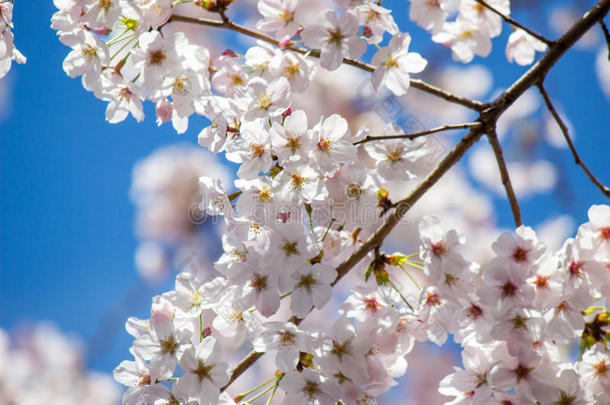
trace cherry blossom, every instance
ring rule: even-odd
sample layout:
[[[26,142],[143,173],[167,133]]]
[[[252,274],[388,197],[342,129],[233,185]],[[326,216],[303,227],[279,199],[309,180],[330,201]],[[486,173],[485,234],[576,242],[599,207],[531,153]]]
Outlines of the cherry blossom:
[[[358,19],[350,12],[346,12],[338,16],[334,10],[326,10],[323,15],[323,23],[309,26],[304,29],[301,35],[307,46],[321,50],[320,65],[324,68],[330,70],[335,70],[340,66],[344,57],[351,58],[357,58],[361,56],[366,49],[366,45],[364,41],[357,36],[358,26]]]
[[[302,0],[261,0],[258,4],[258,10],[265,17],[257,22],[257,28],[261,30],[275,32],[277,38],[292,37],[298,30],[301,19]]]
[[[540,52],[544,52],[547,48],[546,44],[535,38],[523,30],[517,28],[510,36],[506,48],[506,57],[509,62],[515,62],[520,65],[528,65],[533,63],[536,51]]]
[[[7,1],[1,1],[0,4],[0,78],[4,77],[10,69],[13,61],[22,64],[26,62],[26,58],[14,47],[14,35],[12,31],[13,25],[12,21],[13,9],[13,2]]]
[[[234,182],[218,174],[157,170],[150,176],[160,183],[143,189],[160,190],[168,207],[190,200],[183,212],[196,213],[198,220],[174,212],[175,224],[161,215],[163,204],[158,202],[142,221],[154,237],[141,253],[150,268],[168,266],[173,252],[207,244],[193,237],[206,215],[216,220],[223,251],[203,271],[180,267],[173,289],[153,298],[150,319],[128,318],[126,329],[133,337],[132,360],[120,363],[114,377],[128,387],[123,403],[184,404],[250,403],[266,394],[270,404],[283,391],[285,403],[322,404],[373,404],[408,371],[407,357],[417,341],[442,345],[452,338],[462,355],[462,367],[442,379],[439,390],[452,403],[601,403],[607,390],[605,345],[610,251],[610,207],[596,204],[573,238],[563,235],[546,244],[534,228],[523,225],[510,195],[516,226],[502,233],[496,228],[491,199],[474,189],[461,169],[453,171],[427,195],[428,190],[484,132],[493,142],[492,128],[501,114],[519,98],[498,131],[502,138],[539,105],[519,92],[485,105],[492,81],[485,68],[441,70],[452,75],[448,85],[430,70],[430,84],[409,75],[424,71],[428,61],[411,51],[411,34],[401,31],[387,5],[366,0],[338,1],[260,0],[243,14],[229,1],[170,2],[166,0],[92,2],[55,0],[59,10],[51,22],[61,41],[72,49],[63,63],[69,77],[82,77],[83,87],[107,102],[106,119],[113,124],[130,114],[142,121],[144,100],[154,103],[158,124],[171,121],[176,133],[186,133],[196,114],[208,120],[199,129],[198,144],[238,165]],[[409,15],[439,44],[450,47],[454,60],[469,64],[476,56],[487,57],[511,10],[509,0],[488,0],[488,7],[473,0],[410,1]],[[381,106],[365,104],[384,86],[395,96],[385,100],[414,111],[431,110],[465,123],[424,131],[442,119],[433,116],[426,125],[384,115]],[[519,27],[510,37],[505,54],[510,63],[531,64],[536,51],[545,52],[546,44]],[[231,49],[222,50],[220,37],[185,31],[175,21],[235,31],[258,41],[231,42]],[[448,140],[425,136],[448,129],[469,130],[469,135],[452,148]],[[531,172],[509,161],[509,174],[518,173],[516,184],[531,183]],[[486,148],[484,156],[474,151],[476,165],[500,160]],[[559,348],[579,343],[579,359],[568,357]],[[471,176],[484,181],[490,171],[478,169]],[[546,60],[555,58],[559,48],[550,44]],[[262,366],[245,374],[260,356]],[[270,369],[275,372],[262,383],[259,377]],[[254,390],[234,391],[254,382]],[[412,85],[428,95],[408,90]],[[250,351],[243,362],[236,356]],[[465,109],[480,113],[476,119]],[[396,254],[384,253],[390,245]]]
[[[372,85],[378,90],[382,84],[384,85],[397,96],[405,95],[410,85],[410,78],[409,73],[418,73],[424,70],[427,63],[419,54],[413,52],[409,53],[408,49],[411,39],[408,34],[398,34],[393,36],[388,46],[380,49],[373,58],[372,63],[377,67],[371,78]]]
[[[214,337],[208,336],[195,346],[190,347],[186,349],[178,361],[187,373],[179,378],[177,385],[181,391],[196,399],[199,403],[203,405],[217,404],[220,392],[219,388],[223,386],[229,381],[228,364],[224,362],[219,361],[221,357],[220,346]]]

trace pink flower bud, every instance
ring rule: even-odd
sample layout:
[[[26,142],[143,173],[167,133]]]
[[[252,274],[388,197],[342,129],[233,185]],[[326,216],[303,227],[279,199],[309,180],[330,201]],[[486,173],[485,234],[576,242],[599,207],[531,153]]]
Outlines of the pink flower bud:
[[[290,38],[285,38],[279,42],[279,45],[281,49],[284,49],[291,44],[291,42]]]
[[[224,56],[237,57],[237,54],[233,51],[230,49],[226,49],[226,50],[222,52],[223,57]]]
[[[363,33],[364,37],[369,38],[371,38],[373,35],[372,29],[368,26],[364,26],[363,29]]]
[[[94,30],[95,33],[102,36],[107,36],[111,31],[111,29],[106,27],[106,28]]]
[[[156,106],[157,124],[160,125],[170,120],[172,116],[173,108],[171,104],[168,99],[164,99],[159,101]]]

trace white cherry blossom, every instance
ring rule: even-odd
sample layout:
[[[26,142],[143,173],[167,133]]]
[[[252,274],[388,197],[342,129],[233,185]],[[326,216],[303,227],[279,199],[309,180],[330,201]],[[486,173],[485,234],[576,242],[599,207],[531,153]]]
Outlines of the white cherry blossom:
[[[378,91],[382,84],[384,85],[397,96],[405,95],[410,85],[410,73],[419,73],[425,69],[427,62],[417,53],[407,51],[411,40],[409,34],[402,34],[400,33],[393,36],[388,46],[378,50],[371,63],[377,67],[371,78],[371,82]]]
[[[217,404],[220,393],[220,388],[226,384],[229,380],[230,376],[228,371],[229,367],[226,362],[220,361],[221,355],[220,345],[215,338],[208,336],[199,343],[186,349],[178,361],[186,373],[178,379],[177,385],[181,391],[196,399],[200,405],[213,405]]]
[[[340,66],[344,57],[349,58],[358,58],[366,51],[366,43],[357,36],[358,26],[358,19],[350,12],[346,12],[338,16],[334,10],[326,10],[321,18],[322,23],[308,26],[302,31],[301,36],[307,46],[321,51],[320,64],[323,68],[330,70],[335,70]]]

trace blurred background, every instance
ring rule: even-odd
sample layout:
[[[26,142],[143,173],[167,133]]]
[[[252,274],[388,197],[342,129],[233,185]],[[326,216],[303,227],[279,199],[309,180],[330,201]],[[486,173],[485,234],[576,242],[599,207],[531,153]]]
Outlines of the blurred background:
[[[108,124],[104,118],[106,103],[96,99],[62,71],[62,63],[69,50],[58,41],[49,21],[55,9],[50,2],[15,1],[15,44],[28,59],[26,65],[15,65],[0,84],[0,328],[15,336],[33,336],[32,326],[50,320],[60,331],[80,341],[80,363],[88,369],[108,374],[128,355],[131,338],[123,328],[127,316],[149,317],[151,296],[173,288],[175,272],[187,266],[210,269],[220,250],[218,231],[212,224],[200,223],[191,208],[197,197],[197,177],[203,175],[231,179],[235,169],[221,157],[212,158],[197,145],[197,135],[207,124],[203,117],[191,117],[187,133],[178,136],[169,123],[157,128],[152,104],[145,104],[146,120],[138,125],[131,117],[117,125]],[[525,224],[535,227],[554,249],[584,221],[590,204],[609,203],[576,164],[536,92],[530,92],[508,111],[500,132],[513,179],[519,195]],[[610,184],[609,152],[610,148],[610,62],[601,30],[596,26],[551,70],[545,85],[556,106],[566,119],[581,157],[604,184]],[[451,223],[461,226],[468,239],[489,245],[499,230],[512,228],[512,218],[489,147],[483,138],[431,198],[417,203],[413,216],[434,211]],[[337,112],[349,117],[355,131],[360,123],[381,126],[389,120],[401,121],[406,130],[429,128],[439,124],[465,122],[474,117],[466,111],[426,97],[413,88],[403,100],[391,97],[364,97],[352,84],[366,82],[362,73],[347,69],[318,79],[311,91],[326,115]],[[412,34],[411,51],[420,52],[430,63],[420,78],[485,102],[508,86],[528,68],[508,63],[503,52],[511,29],[506,24],[500,38],[494,38],[492,54],[466,65],[452,62],[450,50],[432,42],[429,34],[408,19],[408,1],[385,1],[401,30]],[[558,37],[594,1],[512,1],[514,18],[548,37]],[[213,57],[228,47],[240,52],[252,43],[227,32],[211,39],[209,30],[176,25],[176,29],[187,28],[190,40],[210,45]],[[458,358],[452,348],[428,348],[445,365],[439,368],[431,361],[429,373],[442,378]],[[246,23],[256,14],[250,2],[237,1],[229,14]],[[447,150],[460,133],[437,135],[442,153]],[[413,238],[406,229],[396,231],[392,245],[403,245]],[[433,395],[429,398],[413,396],[413,403],[435,404],[440,400]],[[417,386],[420,376],[407,374],[408,383]],[[339,101],[326,98],[335,94],[346,94],[346,100]],[[415,351],[411,363],[426,351]],[[486,256],[484,252],[471,252],[474,258]]]

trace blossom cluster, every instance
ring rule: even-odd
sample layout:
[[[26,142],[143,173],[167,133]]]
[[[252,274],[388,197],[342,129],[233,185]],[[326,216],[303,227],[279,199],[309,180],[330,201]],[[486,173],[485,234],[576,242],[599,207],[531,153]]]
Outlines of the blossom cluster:
[[[49,324],[39,324],[18,331],[11,336],[0,329],[0,404],[12,405],[61,404],[76,405],[85,403],[95,405],[115,405],[120,397],[119,389],[110,376],[85,370],[79,343],[65,336]]]
[[[26,62],[26,58],[14,47],[14,35],[12,31],[13,27],[12,19],[13,15],[13,1],[3,0],[0,3],[0,78],[4,77],[9,71],[13,61],[22,64]]]
[[[386,87],[397,95],[405,94],[410,84],[410,74],[421,72],[427,63],[419,54],[408,51],[410,36],[399,31],[388,9],[371,2],[342,2],[345,10],[340,13],[333,9],[321,10],[316,23],[302,25],[300,18],[307,6],[304,1],[260,1],[257,5],[262,16],[256,24],[260,30],[274,34],[278,39],[279,47],[260,42],[241,56],[230,50],[212,58],[207,48],[191,43],[183,32],[166,33],[163,29],[170,18],[174,7],[169,0],[137,1],[122,0],[94,1],[54,0],[59,10],[52,18],[52,27],[57,30],[60,41],[73,49],[64,60],[64,69],[70,77],[81,77],[84,88],[108,103],[106,118],[111,123],[122,121],[130,114],[140,122],[144,117],[142,101],[149,100],[155,103],[158,124],[170,121],[179,134],[187,130],[189,115],[196,113],[215,121],[220,112],[236,111],[238,124],[243,115],[244,120],[266,117],[277,117],[290,92],[301,93],[306,90],[318,66],[329,71],[337,69],[345,58],[358,59],[371,44],[378,46],[387,32],[392,36],[390,43],[378,50],[371,60],[376,69],[370,81],[376,89]],[[193,2],[191,10],[212,8],[207,2]],[[222,145],[210,144],[211,150],[218,151]],[[310,55],[312,51],[318,52],[319,59]],[[298,42],[305,46],[293,47]],[[269,94],[261,93],[263,87]]]
[[[503,234],[491,245],[496,256],[483,267],[468,261],[459,252],[459,246],[464,243],[463,237],[454,230],[445,231],[436,217],[429,217],[420,224],[422,243],[420,254],[425,263],[424,270],[433,282],[426,290],[426,305],[438,329],[428,330],[430,340],[441,342],[450,334],[462,347],[463,369],[458,369],[441,382],[440,392],[456,398],[449,403],[510,403],[519,404],[538,403],[607,404],[610,390],[609,357],[606,346],[609,334],[606,306],[610,295],[610,206],[594,205],[589,209],[589,222],[581,226],[575,238],[569,238],[558,251],[548,251],[531,228],[521,226],[512,234]],[[576,363],[565,351],[574,348],[573,343],[580,343],[581,357]]]
[[[235,246],[218,260],[215,267],[224,275],[205,282],[188,273],[178,274],[175,290],[154,298],[150,320],[129,319],[126,329],[136,338],[131,350],[136,360],[123,362],[115,371],[115,378],[130,387],[124,397],[124,404],[156,403],[218,403],[220,390],[230,379],[229,365],[221,359],[220,341],[229,341],[232,348],[246,344],[258,352],[273,353],[277,372],[265,385],[285,392],[284,403],[349,404],[376,403],[375,398],[396,384],[395,378],[404,374],[408,365],[405,358],[417,340],[443,344],[450,334],[463,348],[463,369],[458,369],[441,382],[440,393],[456,398],[449,403],[548,404],[571,400],[573,404],[606,403],[610,389],[610,358],[605,346],[609,332],[608,312],[603,308],[610,295],[610,206],[593,206],[589,212],[589,222],[581,226],[575,239],[568,239],[561,249],[549,252],[530,227],[520,227],[513,233],[504,233],[491,245],[496,256],[484,266],[467,260],[459,252],[465,238],[453,229],[446,231],[436,216],[426,216],[420,223],[422,269],[429,281],[416,296],[403,294],[396,286],[396,272],[411,262],[408,255],[376,255],[368,269],[357,269],[360,279],[338,310],[339,317],[328,331],[299,326],[300,321],[313,307],[322,308],[330,297],[330,284],[337,275],[328,263],[352,250],[351,243],[336,244],[330,261],[324,253],[307,260],[309,243],[298,236],[305,227],[278,222],[272,238],[270,254],[254,258],[257,246]],[[275,314],[280,298],[290,294],[290,307],[296,317],[287,322],[263,319]],[[564,350],[581,340],[581,357],[575,362]],[[214,205],[227,213],[234,208],[225,200],[226,205]],[[233,403],[224,393],[219,403]],[[287,269],[297,268],[289,282]]]
[[[491,39],[499,36],[502,30],[503,16],[510,17],[510,0],[487,0],[483,2],[475,0],[411,0],[410,18],[424,28],[431,32],[433,41],[450,47],[455,60],[466,63],[471,62],[475,55],[483,57],[488,56],[492,48]],[[506,49],[506,57],[511,62],[515,62],[520,65],[528,65],[533,62],[536,51],[541,52],[546,50],[546,44],[522,29],[515,27],[515,31],[510,35]],[[450,21],[447,18],[456,13],[455,19]]]

